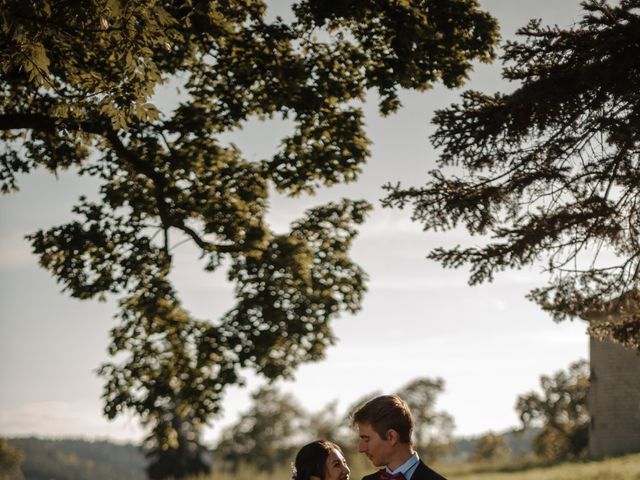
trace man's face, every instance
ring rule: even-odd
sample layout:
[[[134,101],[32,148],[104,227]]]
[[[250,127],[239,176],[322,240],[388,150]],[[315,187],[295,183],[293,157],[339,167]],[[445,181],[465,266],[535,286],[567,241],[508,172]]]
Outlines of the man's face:
[[[388,465],[391,456],[393,443],[391,440],[381,438],[379,434],[375,431],[371,425],[367,423],[358,423],[357,426],[359,434],[359,452],[365,454],[376,467],[382,467]]]

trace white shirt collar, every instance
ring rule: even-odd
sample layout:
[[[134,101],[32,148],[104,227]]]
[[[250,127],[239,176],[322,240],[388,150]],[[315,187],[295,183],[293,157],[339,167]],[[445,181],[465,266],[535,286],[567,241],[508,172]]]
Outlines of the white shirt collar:
[[[395,474],[400,473],[405,477],[405,479],[409,480],[417,467],[419,462],[419,458],[416,452],[414,452],[411,457],[402,464],[399,467],[392,471],[387,467],[387,472],[391,474]]]

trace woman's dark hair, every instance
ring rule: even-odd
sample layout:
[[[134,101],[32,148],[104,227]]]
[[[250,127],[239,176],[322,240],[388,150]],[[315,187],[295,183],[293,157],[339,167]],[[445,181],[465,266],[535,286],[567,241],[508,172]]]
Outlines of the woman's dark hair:
[[[296,456],[293,468],[292,480],[310,480],[311,476],[319,477],[322,480],[324,480],[325,476],[326,461],[332,449],[336,450],[342,454],[342,451],[338,445],[326,440],[317,440],[302,447],[298,452]]]

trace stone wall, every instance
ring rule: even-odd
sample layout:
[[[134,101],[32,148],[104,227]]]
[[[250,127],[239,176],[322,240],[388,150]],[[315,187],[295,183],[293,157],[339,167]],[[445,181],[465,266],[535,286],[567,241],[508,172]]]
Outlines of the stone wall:
[[[636,351],[624,348],[610,341],[601,341],[591,338],[590,343],[591,384],[589,395],[589,408],[592,415],[589,436],[589,449],[591,455],[597,457],[619,455],[634,452],[640,452],[640,355]]]

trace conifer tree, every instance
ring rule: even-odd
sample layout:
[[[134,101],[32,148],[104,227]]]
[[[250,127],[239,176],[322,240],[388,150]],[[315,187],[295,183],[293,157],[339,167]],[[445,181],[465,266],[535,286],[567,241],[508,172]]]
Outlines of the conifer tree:
[[[610,338],[630,348],[640,349],[640,1],[623,0],[615,4],[600,0],[583,1],[584,15],[579,23],[569,28],[545,27],[535,19],[517,32],[523,40],[505,43],[503,77],[517,83],[514,92],[490,95],[474,91],[465,91],[462,102],[435,113],[433,143],[442,152],[426,186],[411,188],[389,185],[385,205],[402,207],[412,203],[414,220],[421,223],[426,230],[440,231],[463,227],[472,235],[483,236],[478,246],[436,247],[428,256],[449,268],[470,267],[470,285],[492,280],[498,272],[543,262],[550,275],[550,284],[532,290],[528,296],[556,319],[604,317],[605,321],[591,324],[590,334],[600,338]]]

